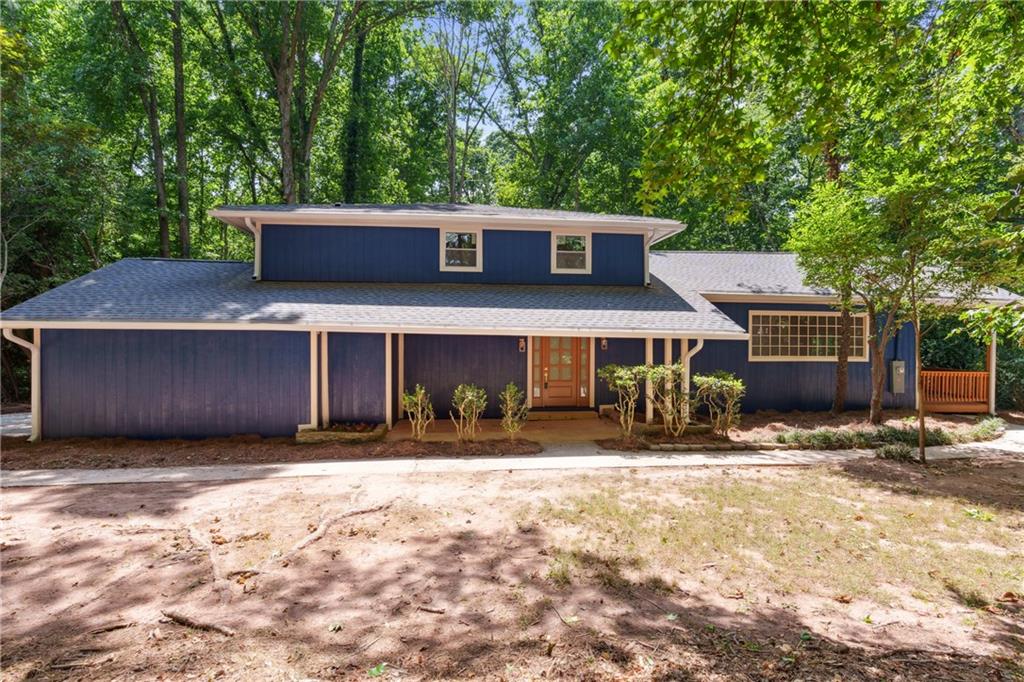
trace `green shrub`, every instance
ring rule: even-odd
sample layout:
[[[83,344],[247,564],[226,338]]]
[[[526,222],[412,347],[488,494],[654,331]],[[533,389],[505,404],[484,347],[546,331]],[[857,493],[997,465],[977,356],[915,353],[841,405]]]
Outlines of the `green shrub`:
[[[1005,422],[1001,418],[995,417],[985,417],[969,429],[961,440],[965,442],[988,441],[999,437],[1005,431]]]
[[[781,433],[776,436],[776,441],[785,444],[793,444],[820,449],[850,449],[870,446],[872,441],[869,435],[862,432],[845,429],[818,428],[814,430],[795,430]]]
[[[412,392],[404,392],[402,398],[402,409],[411,421],[413,438],[418,441],[422,440],[427,428],[433,421],[435,416],[429,395],[421,384],[417,384]]]
[[[656,410],[661,414],[664,430],[667,435],[678,437],[684,432],[689,420],[690,406],[689,396],[684,392],[683,385],[685,377],[685,367],[681,362],[671,365],[655,365],[646,368],[646,379],[651,382],[652,399]]]
[[[619,418],[621,433],[624,438],[631,439],[635,418],[636,406],[640,395],[642,383],[646,381],[647,367],[643,365],[635,366],[625,366],[610,364],[600,368],[597,373],[598,377],[605,381],[609,387],[617,396],[616,407],[619,413]]]
[[[1018,346],[1008,347],[1000,345],[996,369],[996,394],[997,406],[1002,409],[1024,410],[1024,349]]]
[[[477,432],[479,419],[486,407],[487,399],[486,392],[481,388],[472,384],[459,384],[453,394],[452,402],[456,413],[450,412],[450,416],[455,426],[459,441],[474,441]]]
[[[695,375],[692,380],[696,388],[694,396],[694,401],[707,407],[713,432],[722,435],[727,436],[730,429],[739,424],[740,414],[740,401],[745,392],[745,387],[743,382],[732,374],[724,371],[718,371],[710,375]]]
[[[911,447],[918,447],[919,435],[917,428],[906,428],[884,425],[876,428],[873,434],[874,441],[880,444],[901,443]],[[948,445],[954,442],[953,435],[941,428],[926,429],[925,446]]]
[[[908,445],[901,443],[890,443],[881,446],[875,450],[875,456],[879,458],[900,461],[913,461],[915,458],[915,452],[913,448]]]
[[[526,422],[529,410],[525,399],[525,395],[514,382],[509,382],[499,396],[502,415],[501,425],[504,431],[509,434],[510,440],[514,440],[517,433],[521,431]]]

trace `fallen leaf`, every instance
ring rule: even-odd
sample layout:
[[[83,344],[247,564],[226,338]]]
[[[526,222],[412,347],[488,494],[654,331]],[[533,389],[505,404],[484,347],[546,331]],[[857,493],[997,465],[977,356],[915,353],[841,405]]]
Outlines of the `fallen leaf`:
[[[835,601],[840,602],[838,603],[848,604],[852,602],[852,597],[845,594],[841,594],[834,597]]]

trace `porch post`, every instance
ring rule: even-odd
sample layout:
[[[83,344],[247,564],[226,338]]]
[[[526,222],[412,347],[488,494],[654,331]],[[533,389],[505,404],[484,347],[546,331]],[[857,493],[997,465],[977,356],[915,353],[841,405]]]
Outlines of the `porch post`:
[[[30,386],[31,432],[29,440],[33,443],[41,439],[41,368],[40,361],[41,334],[39,328],[32,328],[33,340],[30,342],[14,333],[14,329],[6,328],[2,330],[3,337],[15,344],[20,346],[28,351],[30,355],[30,371],[31,375]]]
[[[393,408],[392,404],[393,400],[392,385],[392,333],[385,333],[385,422],[389,431],[393,425]]]
[[[654,415],[654,409],[652,387],[650,380],[645,381],[645,422],[650,425],[653,421]],[[653,337],[647,337],[645,340],[645,365],[652,365],[654,361],[653,342]]]
[[[402,398],[405,392],[404,379],[404,333],[399,333],[397,337],[397,360],[398,364],[397,369],[397,383],[398,411],[397,420],[401,420],[404,415],[404,410],[402,404]]]
[[[527,336],[527,361],[526,366],[527,370],[526,383],[526,405],[529,410],[533,407],[533,366],[534,338],[531,334]]]
[[[330,425],[330,402],[329,369],[328,332],[322,331],[318,333],[320,340],[320,411],[321,409],[320,422],[322,428],[328,428]]]
[[[588,374],[589,407],[594,408],[596,404],[596,357],[598,337],[590,337],[588,359],[589,359]]]
[[[987,368],[989,373],[988,380],[988,410],[990,414],[996,415],[996,375],[997,353],[997,333],[993,330],[988,351],[988,357]]]

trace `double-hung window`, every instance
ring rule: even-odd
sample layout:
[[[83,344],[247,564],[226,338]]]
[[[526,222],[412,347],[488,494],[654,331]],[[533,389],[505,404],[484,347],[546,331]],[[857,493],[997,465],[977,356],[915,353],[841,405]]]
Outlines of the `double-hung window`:
[[[482,231],[478,229],[465,229],[461,228],[457,230],[441,230],[441,237],[440,270],[448,271],[481,272],[483,260],[482,247]]]
[[[551,242],[551,273],[556,274],[589,274],[591,270],[591,264],[590,235],[553,232]]]
[[[834,312],[749,311],[749,361],[837,361],[840,338],[840,313]],[[851,317],[852,332],[849,361],[868,361],[868,317],[862,313]]]

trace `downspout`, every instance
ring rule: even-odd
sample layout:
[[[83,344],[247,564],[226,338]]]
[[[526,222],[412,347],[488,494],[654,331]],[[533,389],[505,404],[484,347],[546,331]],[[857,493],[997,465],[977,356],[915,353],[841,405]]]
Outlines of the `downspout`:
[[[703,347],[705,342],[704,338],[698,338],[697,343],[693,349],[685,351],[684,356],[684,371],[685,375],[684,386],[685,393],[688,397],[690,390],[691,360]],[[684,339],[688,343],[688,339]]]
[[[250,217],[245,217],[244,222],[247,228],[254,235],[254,267],[252,279],[257,281],[261,279],[261,263],[262,259],[261,246],[261,231],[260,226],[256,225]]]
[[[31,376],[30,393],[31,415],[31,434],[29,440],[35,442],[41,439],[41,378],[40,355],[40,332],[39,328],[33,329],[33,342],[28,341],[14,334],[13,329],[3,328],[3,337],[29,351],[30,355]]]

